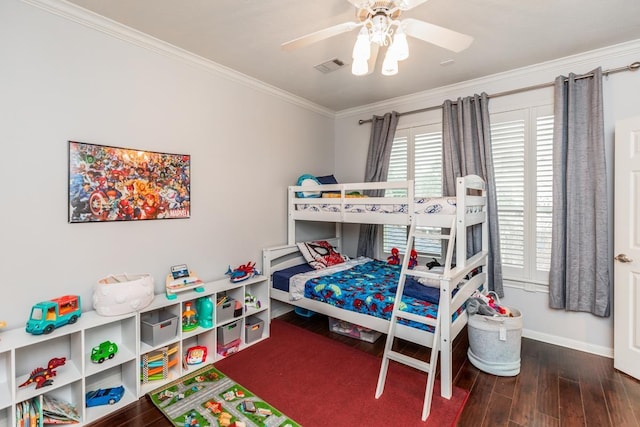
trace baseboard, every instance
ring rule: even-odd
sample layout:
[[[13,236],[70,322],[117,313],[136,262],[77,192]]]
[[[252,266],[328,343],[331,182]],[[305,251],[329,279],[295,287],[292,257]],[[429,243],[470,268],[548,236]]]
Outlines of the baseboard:
[[[613,358],[613,349],[606,347],[590,344],[584,342],[571,339],[529,330],[523,328],[522,336],[531,339],[576,350],[598,355],[609,358]]]

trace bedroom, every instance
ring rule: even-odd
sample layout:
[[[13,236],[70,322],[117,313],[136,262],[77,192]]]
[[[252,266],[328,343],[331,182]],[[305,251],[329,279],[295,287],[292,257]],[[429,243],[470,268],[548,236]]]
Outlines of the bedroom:
[[[19,290],[6,292],[12,299],[3,301],[1,315],[11,329],[22,325],[34,300],[75,292],[89,300],[94,282],[110,273],[143,272],[162,279],[171,265],[186,262],[203,277],[220,277],[228,266],[261,259],[261,248],[281,244],[286,240],[286,188],[303,173],[334,173],[342,182],[361,181],[370,129],[356,122],[390,110],[405,111],[441,104],[442,100],[484,91],[491,93],[553,80],[557,75],[623,66],[639,59],[640,42],[636,40],[572,56],[389,101],[336,112],[292,97],[227,70],[220,70],[183,52],[169,51],[159,42],[106,33],[91,26],[109,25],[99,20],[82,24],[74,22],[72,8],[65,4],[57,11],[55,2],[24,2],[9,0],[0,4],[0,49],[4,54],[2,72],[2,141],[8,151],[2,175],[6,190],[2,212],[3,236],[2,269],[21,272]],[[71,140],[190,154],[193,159],[193,216],[187,220],[113,224],[67,224],[66,219],[66,141]],[[507,303],[526,309],[525,334],[533,338],[604,355],[611,355],[613,321],[584,314],[550,312],[545,293],[509,288]],[[622,73],[605,80],[605,131],[611,147],[615,120],[640,114],[640,107],[628,94],[640,90],[638,75]],[[549,105],[551,92],[543,90],[492,100],[492,107],[501,112],[529,105]],[[403,128],[437,122],[438,118],[415,115],[403,119]],[[277,206],[255,216],[254,204]],[[354,252],[354,238],[347,239],[346,253]],[[231,206],[247,207],[237,213]]]

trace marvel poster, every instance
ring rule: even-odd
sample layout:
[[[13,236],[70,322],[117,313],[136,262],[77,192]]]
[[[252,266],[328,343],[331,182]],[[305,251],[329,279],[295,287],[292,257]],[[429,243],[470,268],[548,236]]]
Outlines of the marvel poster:
[[[69,184],[68,195],[69,208],[68,219],[70,223],[102,222],[184,218],[190,218],[190,156],[182,154],[170,154],[69,141]]]

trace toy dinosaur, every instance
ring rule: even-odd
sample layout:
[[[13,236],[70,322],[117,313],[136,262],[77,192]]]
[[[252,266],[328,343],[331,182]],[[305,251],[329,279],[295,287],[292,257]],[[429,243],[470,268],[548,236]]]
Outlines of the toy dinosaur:
[[[20,387],[26,386],[32,383],[36,383],[36,389],[53,384],[53,377],[56,376],[55,368],[64,365],[66,362],[66,357],[61,358],[52,358],[48,363],[47,368],[40,367],[33,370],[29,377],[24,383],[19,386]]]

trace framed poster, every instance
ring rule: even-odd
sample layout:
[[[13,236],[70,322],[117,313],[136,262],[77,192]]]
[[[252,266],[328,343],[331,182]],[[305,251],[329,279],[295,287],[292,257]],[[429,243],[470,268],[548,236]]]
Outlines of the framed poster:
[[[190,218],[190,156],[183,154],[173,154],[145,151],[79,142],[69,141],[68,186],[68,222],[75,223],[121,221],[185,218]]]

